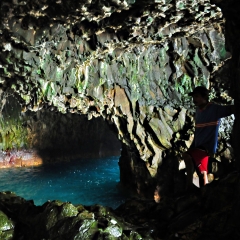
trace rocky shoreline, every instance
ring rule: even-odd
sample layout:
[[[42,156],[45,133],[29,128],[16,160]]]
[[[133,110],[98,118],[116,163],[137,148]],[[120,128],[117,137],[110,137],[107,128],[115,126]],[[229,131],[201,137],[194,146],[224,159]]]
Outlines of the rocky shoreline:
[[[38,155],[37,151],[31,150],[12,150],[10,151],[5,151],[7,152],[1,151],[0,154],[0,168],[20,167],[24,167],[37,166],[41,165],[43,163],[43,159]]]
[[[190,193],[179,196],[172,197],[163,195],[160,202],[156,203],[153,199],[146,199],[134,198],[130,199],[115,209],[98,205],[86,206],[80,205],[74,205],[68,202],[54,201],[49,201],[40,206],[35,206],[33,201],[27,201],[11,192],[0,192],[0,238],[6,240],[10,239],[39,240],[45,239],[52,240],[73,240],[106,239],[113,240],[117,239],[128,240],[167,240],[178,239],[201,240],[238,239],[240,222],[237,212],[240,207],[240,172],[231,172],[223,178],[208,185],[202,189],[197,188]]]

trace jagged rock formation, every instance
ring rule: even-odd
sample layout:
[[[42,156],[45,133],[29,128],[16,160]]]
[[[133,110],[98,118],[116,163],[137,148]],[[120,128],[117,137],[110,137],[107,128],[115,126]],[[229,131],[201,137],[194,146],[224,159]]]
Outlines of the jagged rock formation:
[[[83,114],[87,114],[89,119],[93,117],[101,116],[114,123],[118,130],[118,136],[123,144],[123,152],[120,160],[121,182],[126,183],[131,179],[132,188],[140,192],[148,186],[154,177],[160,175],[159,167],[169,152],[183,151],[191,144],[192,134],[192,112],[187,110],[192,104],[187,94],[195,85],[204,84],[209,87],[214,80],[214,74],[230,56],[224,48],[223,21],[221,10],[207,0],[199,1],[85,1],[78,2],[70,1],[62,1],[54,2],[46,0],[33,2],[29,1],[1,1],[1,8],[1,85],[4,92],[12,92],[19,98],[24,110],[38,111],[44,106],[50,106],[57,111]],[[216,88],[212,93],[213,99],[220,88]],[[221,99],[228,98],[227,92]]]
[[[232,94],[234,98],[234,104],[238,110],[240,106],[240,99],[239,92],[240,94],[239,75],[239,48],[240,50],[239,39],[240,37],[238,29],[239,25],[239,17],[238,12],[240,8],[240,3],[237,1],[216,0],[212,0],[213,4],[218,4],[221,8],[225,18],[226,18],[225,30],[226,42],[226,48],[230,51],[232,55],[230,72],[231,74],[231,78],[230,76],[232,89]],[[236,119],[234,127],[234,134],[233,138],[234,144],[235,149],[237,150],[239,143],[240,126],[239,122],[240,116],[240,112],[237,110],[235,115]],[[240,158],[239,151],[236,151],[237,167],[240,170]]]
[[[96,158],[110,156],[120,156],[121,148],[121,144],[114,132],[115,129],[113,124],[109,124],[102,118],[95,118],[89,121],[86,115],[74,115],[70,113],[64,114],[52,111],[48,108],[44,108],[36,112],[29,111],[25,113],[21,113],[21,108],[15,98],[10,96],[5,98],[6,102],[1,113],[2,115],[0,129],[1,133],[0,149],[1,147],[0,158],[0,167],[25,166],[38,165],[44,163],[81,158]]]
[[[149,201],[147,202],[142,200],[134,199],[128,201],[117,209],[116,208],[116,213],[129,223],[144,227],[146,229],[151,230],[151,234],[152,238],[157,240],[160,239],[168,240],[177,239],[202,240],[215,239],[239,239],[239,224],[240,224],[238,216],[239,212],[239,173],[235,173],[228,174],[225,178],[208,185],[201,193],[197,192],[178,198],[163,198],[160,203],[156,205]]]
[[[113,209],[99,205],[87,206],[79,205],[75,206],[70,203],[65,203],[58,201],[47,202],[41,206],[35,206],[32,201],[27,201],[10,192],[1,192],[0,195],[1,202],[0,207],[0,237],[5,240],[16,239],[34,240],[47,239],[79,239],[83,240],[94,239],[141,239],[146,236],[146,234],[141,236],[136,230],[137,226],[125,222],[114,213]]]
[[[172,153],[184,151],[191,143],[192,129],[192,119],[191,102],[187,95],[195,85],[204,84],[212,88],[211,97],[219,102],[230,103],[233,97],[236,108],[240,110],[239,59],[240,46],[239,25],[240,2],[232,0],[203,0],[193,1],[189,0],[121,1],[67,1],[61,0],[54,2],[50,0],[33,1],[3,0],[1,4],[0,43],[0,84],[3,92],[14,94],[22,104],[23,110],[37,111],[44,107],[49,107],[64,114],[68,112],[88,115],[88,119],[100,116],[114,123],[118,130],[118,136],[123,144],[122,154],[120,159],[121,183],[132,186],[141,195],[152,194],[157,181],[163,177],[169,190],[174,185],[176,191],[178,173],[178,161],[173,157],[169,157]],[[134,205],[143,212],[120,212],[127,222],[138,220],[140,225],[150,221],[142,218],[146,212],[150,214],[156,210],[160,217],[154,223],[158,232],[152,234],[156,238],[175,239],[176,235],[181,239],[239,239],[239,174],[233,175],[208,186],[203,198],[197,195],[182,202],[187,212],[181,214],[181,201],[171,205],[173,200],[170,195],[165,206],[156,205],[152,208],[146,208],[146,202]],[[233,141],[236,150],[238,146],[238,137],[240,133],[240,111],[236,111]],[[1,217],[6,223],[7,229],[11,232],[14,224],[7,216],[1,207]],[[231,154],[223,146],[228,143],[221,141],[219,153],[227,159],[232,159]],[[239,170],[239,152],[235,151],[236,160],[235,169]],[[191,199],[195,208],[189,210],[189,205],[185,206]],[[222,132],[231,127],[225,121]],[[199,198],[203,205],[199,208]],[[227,41],[225,49],[224,34]],[[55,227],[51,233],[55,236]],[[122,209],[129,209],[127,204]],[[227,135],[220,134],[223,139]],[[212,4],[217,4],[221,9]]]
[[[161,199],[160,204],[148,200],[132,199],[127,201],[116,209],[105,207],[98,205],[89,206],[77,205],[75,206],[70,203],[65,203],[58,201],[49,201],[41,206],[35,206],[32,201],[27,201],[10,192],[0,192],[0,237],[3,239],[19,239],[34,240],[47,239],[51,240],[56,239],[79,239],[83,240],[94,239],[108,239],[137,240],[141,239],[158,240],[162,239],[164,240],[181,239],[198,240],[239,239],[239,206],[240,208],[239,194],[240,178],[239,173],[231,173],[226,177],[207,186],[202,193],[198,192],[176,199],[172,198]]]

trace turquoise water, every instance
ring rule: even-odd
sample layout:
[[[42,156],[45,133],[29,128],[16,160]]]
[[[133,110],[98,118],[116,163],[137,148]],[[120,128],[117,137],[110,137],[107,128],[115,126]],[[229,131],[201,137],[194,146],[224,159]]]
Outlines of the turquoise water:
[[[111,157],[109,158],[78,160],[47,165],[43,165],[39,167],[17,168],[0,169],[0,191],[13,191],[18,195],[28,200],[32,199],[36,205],[41,205],[48,200],[58,200],[70,202],[74,204],[79,204],[88,205],[99,204],[115,208],[124,202],[125,197],[117,187],[119,180],[119,170],[118,163],[119,157]]]

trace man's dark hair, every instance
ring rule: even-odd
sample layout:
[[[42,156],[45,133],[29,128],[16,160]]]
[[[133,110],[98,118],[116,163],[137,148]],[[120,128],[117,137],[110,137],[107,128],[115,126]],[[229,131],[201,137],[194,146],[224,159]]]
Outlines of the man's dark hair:
[[[209,91],[206,87],[202,86],[197,86],[193,91],[188,94],[189,96],[193,96],[195,94],[200,94],[202,97],[207,98],[208,101],[209,95]]]

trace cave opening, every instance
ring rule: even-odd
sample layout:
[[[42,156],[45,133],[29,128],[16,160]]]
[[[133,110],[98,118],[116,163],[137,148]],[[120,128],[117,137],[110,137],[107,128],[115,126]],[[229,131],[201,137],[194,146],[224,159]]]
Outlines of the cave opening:
[[[34,200],[35,205],[43,205],[46,201],[55,199],[76,204],[80,203],[85,205],[100,204],[115,208],[123,202],[126,196],[122,193],[119,184],[120,176],[118,163],[121,152],[121,144],[117,137],[114,127],[102,118],[94,118],[90,120],[84,115],[70,114],[64,114],[52,111],[48,108],[44,108],[36,112],[29,112],[21,113],[21,107],[13,96],[8,96],[2,112],[3,118],[1,135],[2,139],[1,144],[2,151],[1,158],[1,172],[0,187],[1,191],[12,191],[29,200]],[[39,162],[30,159],[35,154],[43,161]],[[22,134],[21,142],[16,142]],[[17,140],[12,136],[18,136]],[[29,154],[29,160],[25,157]],[[21,166],[19,163],[21,157]]]

